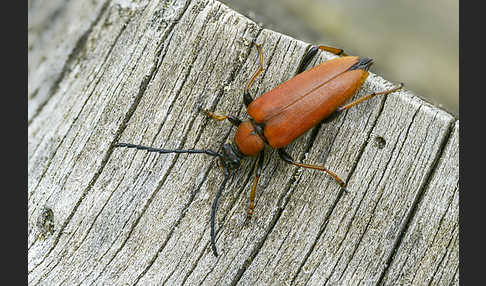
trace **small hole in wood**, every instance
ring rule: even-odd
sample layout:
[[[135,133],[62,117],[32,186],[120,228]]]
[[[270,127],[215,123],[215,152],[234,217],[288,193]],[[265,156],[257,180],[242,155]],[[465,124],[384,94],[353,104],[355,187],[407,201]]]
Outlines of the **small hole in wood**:
[[[386,143],[385,139],[382,137],[381,136],[377,136],[376,138],[375,136],[375,147],[376,145],[379,149],[383,149],[385,147]]]
[[[38,218],[37,223],[37,227],[39,232],[38,234],[40,239],[44,239],[53,234],[54,232],[54,214],[52,210],[52,209],[45,207],[42,211]]]

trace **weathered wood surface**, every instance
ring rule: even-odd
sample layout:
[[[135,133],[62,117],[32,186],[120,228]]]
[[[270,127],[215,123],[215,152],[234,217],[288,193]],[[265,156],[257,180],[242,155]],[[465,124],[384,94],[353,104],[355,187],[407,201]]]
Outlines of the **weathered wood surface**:
[[[223,178],[214,159],[201,155],[160,155],[112,147],[117,141],[171,148],[207,148],[216,150],[235,132],[230,124],[207,119],[198,109],[204,108],[245,118],[246,112],[241,97],[244,86],[257,67],[255,42],[264,44],[265,69],[250,91],[253,95],[261,94],[293,75],[309,44],[265,29],[214,0],[188,1],[34,1],[29,2],[28,251],[29,285],[180,285],[288,285],[354,285],[358,284],[373,285],[458,285],[458,209],[458,137],[459,123],[447,113],[423,101],[407,90],[385,97],[375,98],[349,110],[332,122],[310,132],[292,143],[289,149],[294,157],[309,163],[324,164],[347,180],[350,193],[343,193],[333,179],[320,172],[298,169],[282,162],[274,151],[267,152],[265,167],[258,188],[254,218],[245,224],[253,161],[247,159],[231,179],[220,201],[217,218],[217,245],[221,256],[215,258],[209,248],[209,215],[211,202]],[[358,95],[385,89],[395,85],[372,74]],[[333,57],[323,53],[313,64]]]

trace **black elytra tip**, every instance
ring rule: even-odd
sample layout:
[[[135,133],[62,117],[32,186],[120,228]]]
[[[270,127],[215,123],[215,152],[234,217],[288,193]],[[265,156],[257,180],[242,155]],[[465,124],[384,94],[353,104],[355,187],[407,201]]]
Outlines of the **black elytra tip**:
[[[373,59],[365,57],[366,58],[358,58],[358,62],[349,68],[349,71],[353,70],[362,69],[368,71],[370,67],[373,63]]]

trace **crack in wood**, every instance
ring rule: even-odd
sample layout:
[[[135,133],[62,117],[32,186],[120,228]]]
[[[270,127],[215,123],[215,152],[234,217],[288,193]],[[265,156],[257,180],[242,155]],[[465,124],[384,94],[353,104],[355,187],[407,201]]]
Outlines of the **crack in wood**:
[[[357,242],[350,257],[346,266],[337,280],[340,280],[346,271],[349,265],[349,263],[353,258],[357,250],[360,246],[363,239],[367,231],[369,226],[373,219],[371,216],[365,228]],[[405,133],[404,139],[397,152],[397,154],[400,154],[402,149],[405,144],[406,139],[415,120],[415,119],[421,108],[420,106],[415,112],[411,119],[410,123]],[[389,165],[393,158],[393,155],[401,137],[401,133],[397,138],[397,142],[390,153],[390,157],[385,166],[383,170],[387,170]],[[371,213],[375,213],[376,209],[378,206],[384,193],[384,189],[379,195],[379,197],[377,198],[372,210]],[[386,171],[382,173],[382,174],[377,185],[381,185],[381,182],[384,178]],[[357,270],[355,269],[353,273]],[[390,252],[393,253],[393,251]]]
[[[49,158],[48,157],[47,163],[38,179],[37,184],[33,188],[28,197],[33,197],[38,187],[41,183],[46,174],[50,167],[53,159],[57,153],[58,149],[63,145],[64,141],[72,129],[85,108],[85,107],[92,96],[95,88],[93,90],[89,95],[84,102],[77,115],[73,118],[72,123],[59,142]],[[105,56],[101,65],[102,66],[105,64],[112,52],[114,47],[118,41],[120,37],[124,31],[126,26],[123,26],[115,38],[114,42]],[[94,85],[96,88],[101,79],[101,75]],[[38,148],[42,143],[42,139],[36,147],[34,153]],[[33,212],[34,214],[37,209],[35,204],[32,214]],[[68,153],[67,151],[63,158],[63,160],[67,157]],[[54,194],[53,193],[45,200],[47,201]],[[66,177],[65,183],[69,175],[69,173]],[[71,143],[74,144],[74,138]],[[53,91],[52,95],[55,93]]]
[[[174,231],[185,216],[185,211],[182,211],[182,216],[178,220],[174,226],[166,239],[159,249],[156,254],[151,260],[151,261],[139,275],[136,280],[135,283],[136,285],[140,279],[141,279],[150,268],[153,264],[157,258],[159,253],[162,251],[167,243],[171,238]],[[205,181],[204,179],[199,186],[188,201],[188,202],[184,209],[187,210],[193,201],[195,195],[201,187]],[[190,73],[190,68],[185,77],[184,82],[180,85],[179,94],[182,89]],[[170,170],[175,164],[179,155],[178,153],[174,159],[172,164],[166,174],[170,174]],[[180,148],[187,141],[188,131],[179,146]],[[235,75],[234,71],[238,70],[236,68],[231,74],[230,72],[230,77],[229,81],[232,81]],[[196,137],[200,138],[204,129],[204,125],[203,127]],[[160,189],[162,185],[164,180],[162,180],[158,187],[156,193]],[[195,120],[195,117],[191,122],[188,130],[190,130],[192,125]],[[212,168],[208,168],[205,177],[207,177],[207,175]],[[196,56],[193,60],[193,63],[197,58]],[[247,57],[249,54],[249,50],[248,48]],[[190,64],[189,67],[192,67],[193,64]],[[222,89],[219,93],[221,95],[222,93]],[[221,98],[218,95],[217,98]],[[143,212],[140,216],[143,216]],[[144,206],[144,210],[146,209]],[[114,259],[112,258],[110,261]],[[207,21],[208,19],[204,20]]]
[[[436,276],[438,271],[441,269],[441,266],[446,257],[450,255],[449,249],[453,241],[456,241],[456,238],[459,236],[451,236],[451,237],[446,247],[446,250],[442,256],[440,260],[437,264],[436,268],[433,274],[431,275],[430,280],[428,285],[430,285]],[[454,233],[457,228],[458,230],[458,227],[454,227],[453,232]],[[454,226],[458,226],[457,224]],[[415,276],[414,277],[415,279]]]
[[[425,175],[425,179],[420,187],[415,199],[409,212],[402,228],[398,235],[386,261],[386,266],[383,270],[381,275],[377,281],[377,284],[382,284],[385,277],[393,261],[393,257],[395,252],[397,251],[401,244],[403,239],[407,233],[413,219],[418,211],[418,207],[423,199],[425,192],[429,185],[434,173],[436,172],[438,164],[444,153],[448,142],[450,141],[453,130],[454,122],[449,122],[448,131],[444,135],[438,151],[435,156],[429,170]],[[408,135],[408,129],[407,132]]]
[[[377,114],[367,133],[366,138],[357,153],[357,157],[355,161],[347,175],[346,182],[349,182],[359,164],[370,139],[373,131],[377,124],[383,111],[386,101],[386,97],[380,102],[380,106],[377,112]],[[345,193],[342,190],[338,195],[334,203],[326,216],[325,221],[321,229],[308,252],[306,254],[294,276],[291,281],[291,284],[295,283],[295,281],[300,274],[304,266],[309,258],[313,252],[318,242],[321,238],[325,231],[327,227],[330,217],[334,211],[335,208]],[[351,228],[352,219],[349,223],[349,227],[339,245],[338,250],[344,242]],[[363,201],[366,196],[363,195],[354,213],[354,218],[359,209],[359,207]],[[331,277],[334,270],[342,256],[343,252],[340,257],[336,261],[335,265],[331,271]],[[315,267],[308,279],[313,276],[317,267]],[[343,115],[344,118],[342,122],[344,122],[347,114],[347,111]],[[324,285],[331,278],[329,277],[325,280]],[[334,141],[337,135],[333,139],[331,146],[334,145]],[[369,116],[366,121],[369,122]],[[371,183],[371,179],[368,185]]]
[[[155,204],[156,204],[157,193],[160,193],[164,186],[168,181],[167,176],[175,171],[177,164],[182,164],[187,165],[189,160],[186,156],[181,157],[181,161],[179,161],[179,153],[168,160],[170,166],[166,171],[165,178],[159,179],[156,188],[147,194],[148,199],[143,201],[142,212],[140,212],[135,209],[133,211],[127,210],[128,219],[122,218],[119,225],[123,225],[122,229],[127,231],[121,232],[113,239],[113,244],[105,243],[108,248],[100,259],[93,264],[87,265],[95,259],[94,255],[99,256],[99,254],[93,254],[95,253],[85,255],[87,260],[81,260],[77,258],[67,258],[68,255],[76,254],[77,255],[82,255],[82,250],[87,248],[86,244],[90,242],[93,235],[92,230],[96,230],[97,221],[99,225],[100,218],[102,218],[104,210],[106,211],[109,207],[108,203],[116,198],[112,195],[116,193],[114,192],[108,194],[106,201],[96,206],[89,208],[90,215],[94,215],[89,218],[94,220],[86,222],[79,222],[78,215],[85,206],[91,197],[93,190],[102,184],[103,179],[110,175],[109,171],[115,172],[116,168],[113,170],[109,169],[112,164],[108,163],[114,149],[112,144],[107,151],[103,150],[103,152],[96,162],[100,162],[101,165],[95,167],[90,173],[94,171],[94,175],[86,181],[89,185],[85,186],[81,186],[81,196],[71,204],[75,203],[74,207],[68,215],[67,219],[62,223],[60,233],[54,234],[53,245],[48,245],[44,247],[47,249],[39,249],[44,252],[47,250],[48,254],[37,253],[36,262],[40,261],[40,263],[35,265],[29,272],[30,279],[36,282],[31,281],[33,285],[41,284],[45,281],[54,281],[66,283],[73,281],[75,276],[60,275],[57,279],[55,275],[59,275],[60,269],[68,269],[67,263],[79,263],[80,267],[85,271],[73,275],[84,276],[84,278],[77,281],[81,284],[97,283],[119,279],[118,277],[129,275],[134,275],[133,278],[129,278],[131,282],[135,281],[135,284],[143,284],[142,282],[152,276],[156,279],[162,279],[164,284],[171,284],[174,280],[181,281],[182,278],[182,284],[189,283],[194,276],[200,281],[207,282],[215,277],[219,277],[218,280],[226,280],[232,285],[241,284],[247,277],[254,269],[257,262],[263,261],[267,263],[262,264],[263,269],[258,269],[258,276],[261,281],[269,281],[266,279],[270,279],[270,281],[276,282],[279,280],[272,280],[271,275],[265,270],[273,266],[276,270],[281,265],[288,263],[287,258],[280,254],[281,251],[285,253],[286,251],[288,241],[292,241],[296,234],[289,230],[283,232],[283,237],[279,237],[282,241],[276,243],[272,242],[273,238],[272,234],[280,233],[281,229],[280,230],[281,223],[278,225],[276,224],[284,220],[284,210],[288,210],[293,199],[298,198],[297,193],[293,194],[293,189],[306,183],[302,178],[303,177],[298,170],[289,170],[290,171],[289,177],[285,179],[285,183],[278,197],[275,197],[277,205],[277,210],[270,213],[270,218],[265,222],[266,226],[256,232],[258,239],[251,241],[252,236],[245,236],[241,245],[237,245],[231,246],[232,250],[231,251],[237,253],[231,257],[227,257],[226,260],[219,258],[215,261],[209,261],[205,258],[208,253],[209,242],[203,245],[205,240],[204,232],[201,234],[195,234],[192,238],[191,243],[194,242],[196,246],[192,246],[195,251],[200,250],[198,253],[191,255],[176,257],[171,258],[175,265],[171,265],[172,269],[165,270],[163,274],[158,273],[161,269],[158,263],[163,255],[170,250],[165,251],[171,243],[175,241],[177,245],[184,240],[180,236],[181,227],[186,220],[185,219],[190,214],[189,210],[197,195],[208,182],[208,175],[214,168],[214,164],[207,165],[199,174],[198,177],[196,184],[192,185],[191,191],[188,201],[181,207],[183,208],[181,213],[177,215],[175,223],[171,226],[169,234],[160,245],[156,245],[152,248],[157,251],[154,253],[150,247],[148,257],[150,260],[138,266],[136,266],[129,264],[123,264],[123,261],[134,261],[138,259],[138,254],[130,249],[132,241],[136,238],[136,234],[140,229],[140,225],[144,225],[145,220]],[[404,177],[404,182],[407,186],[412,184],[418,187],[414,189],[416,193],[409,200],[407,197],[407,204],[406,209],[402,210],[400,207],[400,213],[406,212],[406,216],[400,219],[401,223],[397,226],[393,225],[388,234],[394,234],[394,240],[387,243],[386,249],[380,254],[376,253],[376,258],[379,259],[380,264],[374,265],[378,262],[368,263],[367,259],[372,257],[371,254],[365,253],[361,250],[366,246],[362,244],[368,241],[370,235],[369,234],[376,225],[376,218],[374,218],[377,214],[372,213],[370,218],[367,223],[365,230],[359,229],[358,232],[362,232],[357,242],[353,227],[354,224],[358,218],[358,210],[369,206],[364,194],[358,202],[354,198],[351,205],[346,207],[350,210],[356,207],[353,213],[349,213],[345,210],[345,212],[341,218],[331,219],[334,213],[341,213],[341,211],[338,204],[343,203],[348,201],[343,201],[345,197],[343,192],[338,193],[336,198],[331,202],[326,203],[329,205],[328,213],[324,214],[323,220],[318,224],[317,235],[314,240],[309,242],[311,248],[307,251],[301,261],[297,262],[298,266],[297,273],[289,275],[289,281],[292,283],[307,279],[306,282],[316,279],[315,275],[321,271],[322,266],[329,265],[332,269],[331,273],[325,282],[328,283],[332,276],[336,277],[340,275],[336,273],[336,269],[342,269],[344,261],[348,259],[351,263],[345,263],[346,265],[339,278],[348,277],[350,273],[348,272],[353,272],[353,276],[361,276],[357,279],[362,279],[361,282],[366,282],[371,277],[370,274],[362,276],[359,275],[364,272],[373,272],[373,280],[378,279],[378,284],[382,284],[388,277],[389,272],[396,271],[397,265],[393,266],[398,250],[402,248],[402,245],[406,245],[407,240],[406,235],[413,229],[412,225],[414,220],[419,214],[422,202],[426,199],[425,195],[429,192],[428,189],[435,186],[430,185],[435,182],[434,178],[437,174],[437,169],[448,145],[451,140],[452,136],[451,137],[453,123],[449,123],[449,134],[443,135],[443,132],[435,137],[435,135],[432,130],[437,126],[443,130],[444,126],[443,121],[432,122],[428,122],[428,125],[422,126],[421,122],[413,123],[413,119],[406,131],[405,139],[403,139],[404,132],[400,129],[392,130],[394,137],[398,133],[398,138],[392,148],[393,148],[390,158],[381,158],[384,164],[386,164],[385,171],[380,175],[378,170],[370,169],[372,170],[366,172],[367,179],[370,179],[367,189],[369,189],[373,181],[378,180],[378,177],[380,177],[378,185],[383,183],[383,181],[387,181],[401,165],[408,162],[406,159],[394,154],[399,154],[403,151],[406,156],[421,156],[418,160],[419,164],[412,166],[410,171],[414,174]],[[431,232],[431,240],[441,239],[443,244],[446,244],[446,252],[442,248],[438,253],[438,257],[434,259],[434,269],[430,268],[430,272],[425,273],[429,278],[432,274],[432,278],[425,280],[418,276],[425,276],[420,273],[415,272],[415,276],[411,279],[433,283],[437,281],[444,281],[444,283],[458,283],[459,278],[458,265],[454,269],[458,236],[444,236],[442,239],[441,228],[449,228],[448,216],[455,213],[454,197],[458,195],[458,188],[457,186],[454,194],[450,199],[444,195],[440,198],[445,201],[444,207],[446,208],[445,213],[441,211],[436,218],[435,222],[439,221],[439,226],[435,233]],[[65,169],[63,174],[66,175],[58,180],[61,191],[64,189],[69,187],[69,177],[74,176],[73,169],[77,163],[83,159],[80,155],[80,153],[72,157],[67,154],[68,153],[59,155],[64,148],[81,148],[83,151],[87,146],[76,145],[77,141],[81,141],[81,145],[84,142],[79,139],[87,136],[88,140],[84,143],[92,141],[92,137],[96,135],[96,131],[86,131],[93,133],[83,134],[84,130],[75,129],[72,124],[64,135],[64,137],[60,137],[61,141],[57,146],[54,144],[59,142],[53,142],[49,148],[55,147],[53,155],[49,158],[46,167],[36,171],[36,176],[39,180],[35,183],[35,187],[30,192],[31,202],[29,202],[29,207],[33,207],[35,211],[41,205],[40,201],[33,197],[34,191],[36,195],[40,188],[48,185],[50,181],[46,179],[51,173],[50,169],[52,169],[57,159],[63,166],[70,167],[66,163],[74,162],[70,169]],[[128,112],[122,115],[123,119],[121,123],[115,127],[115,134],[110,136],[112,143],[116,142],[120,138],[122,134],[128,133],[126,129],[129,122],[133,120],[134,114],[142,109],[141,99],[146,95],[146,89],[154,82],[154,78],[164,69],[163,64],[163,60],[168,52],[168,45],[163,45],[167,42],[171,42],[177,37],[172,38],[175,33],[174,27],[176,26],[179,19],[189,11],[190,3],[186,2],[182,13],[177,15],[179,18],[171,23],[171,26],[167,33],[164,32],[163,39],[158,44],[155,50],[156,54],[153,67],[149,67],[150,71],[146,73],[145,77],[140,83],[137,94],[134,101],[129,102],[128,108]],[[54,99],[52,99],[54,94],[58,93],[60,88],[64,88],[63,84],[70,74],[70,69],[77,64],[76,62],[90,40],[91,35],[95,29],[96,24],[92,22],[88,31],[84,31],[83,35],[74,42],[75,46],[72,50],[63,64],[61,73],[55,80],[49,91],[49,96],[43,105],[39,106],[34,115],[29,121],[29,126],[38,126],[41,119],[51,107],[57,108],[57,106],[52,105]],[[381,102],[376,118],[372,115],[367,116],[365,126],[371,126],[363,137],[367,139],[361,144],[355,146],[350,143],[344,143],[346,148],[356,148],[353,152],[353,156],[357,154],[353,162],[346,163],[350,165],[350,170],[346,176],[346,180],[348,183],[351,179],[360,180],[361,170],[358,170],[359,163],[363,161],[368,144],[373,133],[372,133],[382,116],[388,116],[387,114],[383,115],[386,97]],[[177,91],[175,96],[170,103],[168,113],[174,113],[176,109],[180,107],[179,105],[186,110],[189,100],[186,98],[179,100],[180,94],[186,90],[188,85],[191,94],[196,91],[196,86],[191,86],[189,85],[193,80],[198,81],[198,85],[202,85],[204,90],[206,89],[210,82],[211,77],[206,78],[206,82],[204,82],[204,76],[201,74],[197,74],[196,78],[190,77],[192,64],[194,64],[198,56],[191,57],[192,63],[189,71],[185,70],[183,75],[178,75],[180,76],[178,81],[180,85],[176,86]],[[190,112],[190,114],[196,114],[196,116],[192,116],[190,121],[185,123],[184,127],[181,133],[182,137],[177,146],[194,145],[193,149],[205,133],[203,132],[208,131],[209,119],[201,119],[194,108]],[[322,239],[326,238],[330,229],[332,229],[334,224],[346,224],[348,225],[339,226],[339,231],[340,233],[338,238],[334,237],[337,241],[338,246],[336,252],[342,251],[337,261],[332,256],[330,261],[326,262],[329,257],[327,254],[321,261],[317,261],[317,266],[308,263],[315,263],[313,254],[322,250],[320,243]],[[232,195],[229,202],[226,202],[225,208],[226,212],[224,212],[223,219],[216,235],[219,242],[224,241],[222,235],[228,234],[231,221],[228,220],[234,217],[236,212],[236,206],[242,203],[244,191],[245,188],[240,188],[239,191]],[[180,131],[176,129],[182,126],[176,122],[181,118],[181,114],[176,114],[176,117],[159,116],[162,120],[162,124],[160,124],[159,128],[155,128],[155,136],[151,135],[151,128],[141,128],[142,134],[143,134],[142,138],[154,136],[150,140],[152,143],[157,142],[157,138],[168,129],[171,135]],[[160,161],[159,156],[150,156],[146,153],[141,156],[137,156],[134,151],[132,156],[127,155],[127,158],[136,158],[136,160],[140,160],[140,168],[132,172],[130,176],[136,176],[137,178],[136,183],[144,185],[150,182],[150,175],[144,176],[147,166],[151,166],[161,162]],[[318,136],[322,129],[321,124],[311,131],[310,135],[305,142],[299,142],[299,148],[303,148],[307,150],[298,156],[301,161],[305,159],[308,152],[317,146]],[[213,27],[222,25],[226,25],[230,26],[238,24],[239,18],[234,21],[226,21],[226,18],[221,18],[221,8],[216,11],[211,11],[210,15],[206,15],[207,19],[211,17],[216,17],[212,23],[204,22],[203,26],[209,25]],[[417,128],[421,128],[426,127],[426,137],[419,141],[414,141],[418,146],[418,150],[416,149],[411,150],[403,145],[411,139],[409,137],[414,136]],[[236,61],[230,67],[232,70],[228,79],[225,80],[225,84],[228,83],[234,82],[236,76],[245,65],[240,62]],[[250,180],[253,172],[244,173],[238,174],[237,179],[231,181],[230,185],[239,186],[243,181],[243,186],[246,186]],[[387,202],[387,194],[382,190],[375,203],[374,199],[370,204],[370,205],[374,212],[381,210],[381,206],[383,202]],[[343,127],[348,127],[347,122],[349,119],[348,112],[345,112],[344,116],[337,129],[336,136],[329,139],[331,147],[339,142],[336,138],[340,133],[340,129]],[[207,12],[206,5],[211,4],[211,1],[196,1],[196,3],[191,11],[194,15]],[[89,114],[93,109],[85,104],[87,103],[93,93],[92,92],[73,121],[74,123],[83,119],[84,114]],[[209,104],[214,108],[218,106],[222,100],[222,96],[226,89],[217,87],[218,91],[216,95]],[[275,55],[281,51],[276,51],[277,47],[280,43],[274,46],[270,58],[270,62],[274,61],[278,56],[279,62],[272,63],[285,69],[284,61],[281,61],[280,55]],[[40,142],[44,142],[43,146],[47,145],[49,134],[45,136],[45,132],[40,127],[33,131],[36,135],[36,139],[42,138]],[[186,52],[191,53],[197,53],[199,49],[216,49],[218,45],[208,43],[201,47],[195,45]],[[277,169],[266,166],[263,171],[263,174],[267,176],[276,172]],[[102,9],[107,10],[96,15],[96,21],[101,21],[101,20],[108,9],[106,5],[108,5],[106,1],[103,5],[105,5]],[[231,128],[227,128],[218,137],[226,139],[231,135]],[[127,182],[127,178],[124,174],[119,182],[115,182],[114,186],[116,191],[123,182]],[[431,246],[427,246],[422,256],[421,263],[426,263],[425,258],[425,252],[431,252],[435,253]],[[211,37],[197,37],[198,44],[202,39],[210,41],[214,40],[217,36],[217,32]],[[43,190],[41,190],[44,197],[50,198],[54,198],[55,193]],[[39,251],[36,246],[36,240],[28,246],[30,255],[30,251],[35,252]],[[37,89],[31,94],[29,94],[30,99],[41,96],[42,92]],[[267,253],[267,248],[262,248],[268,244],[275,247],[275,253]],[[263,74],[259,80],[261,82],[263,77],[269,77],[272,73],[265,68]],[[109,47],[108,57],[112,53],[111,51],[115,46],[121,33],[120,33],[115,41],[115,43]],[[127,200],[130,205],[137,201],[137,197],[133,196]],[[252,48],[251,46],[247,49],[246,58],[243,56],[247,63]],[[202,60],[202,65],[204,66],[213,59],[210,57]],[[280,166],[273,159],[268,156],[266,157],[267,162],[273,162],[275,166]],[[350,252],[345,249],[351,250],[355,242],[356,245],[350,258],[346,258]],[[39,160],[41,155],[47,152],[37,154],[35,151],[33,159]],[[239,106],[238,108],[239,112],[232,112],[235,113],[244,114],[244,107]],[[305,270],[308,267],[315,267],[312,271],[312,275],[308,276],[309,272]],[[164,9],[169,9],[168,5],[173,5],[169,2],[162,3]],[[183,172],[184,177],[191,176],[190,170]],[[222,54],[225,47],[224,47],[216,53],[218,58]],[[36,151],[43,147],[39,144],[32,147]],[[458,226],[454,225],[452,233],[458,233]],[[260,38],[260,34],[263,30],[259,27],[256,39]],[[99,112],[103,114],[110,111],[107,107]],[[293,44],[287,46],[287,54],[290,53]],[[261,90],[263,86],[258,84],[252,87]],[[130,70],[136,73],[136,67],[140,65],[138,63]],[[424,164],[429,167],[426,170],[418,172],[422,169]],[[353,271],[348,271],[353,268],[355,263],[359,264],[358,268],[354,268]],[[444,269],[448,269],[452,271],[452,273],[443,273]],[[143,32],[136,28],[135,33],[137,35]],[[431,147],[435,153],[429,155],[428,153]],[[107,68],[101,65],[100,70],[103,72]],[[95,278],[93,273],[101,270],[101,271]],[[120,84],[114,85],[113,89],[117,90]],[[244,168],[245,172],[250,166],[245,164]],[[264,258],[262,261],[262,255],[268,255],[271,257]],[[414,117],[419,113],[420,107],[415,112]],[[166,123],[175,124],[172,120],[176,121],[175,125],[168,126]],[[186,25],[191,24],[188,20],[182,24]],[[323,161],[328,162],[328,156],[325,156]],[[215,68],[213,65],[209,73],[212,73]],[[198,130],[191,130],[196,124]],[[204,31],[207,27],[197,27]],[[309,224],[311,220],[302,222],[305,224]],[[97,82],[93,81],[95,85],[100,82],[100,77]],[[200,97],[199,95],[197,103],[201,103]],[[134,269],[137,272],[126,273]],[[133,164],[130,160],[128,169]],[[259,202],[261,207],[262,201],[261,199],[256,201]],[[163,90],[168,86],[168,84],[164,84]],[[422,120],[422,117],[418,117],[416,121]],[[249,244],[251,248],[245,253]],[[382,267],[382,262],[384,264],[386,259],[386,266]],[[236,39],[242,30],[239,29]],[[426,120],[430,120],[430,116],[426,116]],[[183,253],[188,254],[190,248]],[[406,265],[397,270],[405,269]],[[440,116],[439,111],[434,116]],[[45,105],[49,102],[51,102],[46,108]],[[387,142],[387,145],[394,143],[392,142]],[[423,129],[421,129],[420,134],[423,134]],[[251,28],[245,29],[245,33]],[[105,64],[107,57],[102,63]],[[400,115],[401,110],[396,112]],[[216,143],[213,141],[211,147]],[[344,233],[344,237],[341,238],[342,233]],[[405,252],[400,255],[402,256],[407,253]],[[403,140],[402,145],[398,144]],[[141,46],[136,46],[138,50]],[[420,259],[420,254],[416,257]],[[291,269],[293,273],[296,269]],[[326,273],[330,269],[325,269]],[[70,230],[69,234],[65,231]],[[351,245],[347,246],[348,241]],[[307,49],[308,50],[310,46],[308,44]],[[302,56],[299,63],[302,62]],[[432,161],[431,165],[427,164]],[[249,269],[252,265],[251,272]],[[129,19],[134,17],[126,17]],[[153,26],[150,28],[158,28]],[[403,97],[407,100],[411,101],[407,98]],[[362,121],[359,125],[363,125]],[[166,124],[166,128],[162,128]],[[51,148],[48,152],[52,152]],[[344,158],[341,160],[345,160],[348,158]],[[336,248],[334,244],[332,248]],[[410,255],[414,255],[413,251]],[[165,279],[163,275],[169,275],[165,277]],[[273,279],[278,278],[277,275]],[[253,281],[256,277],[252,277]],[[367,185],[364,182],[363,186]],[[374,202],[374,207],[371,206]],[[227,276],[231,277],[228,280]],[[323,278],[318,281],[323,281]],[[127,69],[122,67],[125,71]],[[349,217],[351,219],[347,222]],[[149,49],[146,45],[145,48]],[[99,211],[97,209],[101,207]],[[92,214],[92,210],[95,210]],[[34,271],[35,275],[32,274]],[[435,150],[437,148],[440,150]]]
[[[66,75],[70,69],[69,68],[85,46],[88,38],[91,33],[93,28],[97,25],[100,20],[105,13],[111,1],[107,0],[103,5],[98,14],[93,22],[91,22],[89,27],[81,36],[77,41],[68,57],[63,65],[63,67],[59,75],[50,88],[48,92],[48,97],[42,102],[37,107],[32,116],[28,121],[28,127],[32,123],[42,110],[49,101],[52,96],[56,93],[59,88],[59,85]]]
[[[33,272],[39,265],[41,265],[54,249],[62,236],[64,230],[76,212],[79,206],[100,175],[113,151],[113,143],[117,141],[118,138],[126,127],[127,123],[136,109],[151,79],[155,73],[157,65],[154,65],[149,75],[144,78],[140,85],[139,92],[136,97],[125,116],[125,117],[118,129],[110,147],[105,154],[97,171],[94,175],[81,195],[73,209],[61,227],[59,232],[54,241],[52,246],[44,256],[41,261],[30,270],[29,274]],[[88,33],[83,34],[84,40],[80,41],[78,40],[79,45],[77,45],[78,48],[76,52],[71,53],[72,59],[66,63],[71,63],[79,52],[89,36],[94,26],[91,26]],[[105,60],[111,52],[117,41],[127,26],[126,22],[117,36],[106,57]],[[103,13],[98,14],[97,20],[99,20],[107,7],[104,6]],[[170,28],[173,29],[174,25]]]
[[[449,212],[449,210],[452,206],[452,204],[454,200],[454,195],[452,195],[449,201],[449,203],[447,209],[443,214],[441,217],[440,221],[439,219],[438,227],[432,239],[432,241],[436,241],[437,236],[439,233],[441,229],[441,227],[445,217],[446,217]],[[427,246],[425,250],[424,250],[420,259],[418,260],[421,261],[425,256],[429,247]],[[440,261],[437,265],[437,268],[433,275],[434,277],[436,272],[439,268],[441,263]],[[412,278],[412,282],[414,280],[417,273],[416,272]],[[447,253],[446,251],[442,259],[444,259],[444,258]],[[403,267],[400,269],[403,270]],[[458,189],[455,190],[458,191]],[[420,203],[421,202],[417,203],[420,204]],[[448,246],[450,244],[449,242]],[[455,230],[454,228],[453,231]],[[452,236],[451,239],[453,238]],[[396,252],[398,249],[397,247],[397,249]],[[406,259],[405,262],[407,261]]]
[[[40,263],[34,266],[29,272],[30,273],[34,271],[37,267],[42,264],[45,259],[49,256],[52,251],[56,246],[65,228],[69,222],[87,193],[89,191],[104,167],[108,159],[111,154],[110,149],[105,155],[100,164],[98,171],[93,175],[92,179],[81,195],[78,201],[70,214],[62,225],[59,232],[54,241],[53,244],[47,253],[43,258]],[[62,144],[67,135],[71,129],[74,125],[72,123],[69,128],[68,132],[66,132],[61,141],[58,145],[51,158],[48,162],[41,176],[38,181],[37,185],[35,186],[33,191],[31,192],[30,196],[32,196],[42,180],[50,166],[53,158],[57,152],[58,149]],[[76,121],[83,109],[82,107],[81,110],[73,121],[74,122]],[[88,97],[83,106],[86,104],[90,97]],[[123,32],[123,28],[117,38],[118,40],[119,35]],[[53,195],[51,192],[51,196]]]

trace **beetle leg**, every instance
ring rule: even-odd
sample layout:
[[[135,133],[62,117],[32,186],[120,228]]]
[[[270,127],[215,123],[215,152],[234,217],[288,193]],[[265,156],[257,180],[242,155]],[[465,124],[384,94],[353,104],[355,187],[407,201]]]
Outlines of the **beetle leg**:
[[[259,154],[259,156],[257,164],[255,178],[252,185],[249,198],[250,198],[250,202],[248,211],[247,215],[247,219],[250,219],[253,214],[255,203],[254,204],[256,189],[259,179],[262,170],[264,159],[264,151],[262,150]]]
[[[326,172],[335,179],[340,186],[346,191],[345,186],[345,182],[340,178],[333,172],[329,170],[322,166],[312,165],[300,163],[295,162],[289,154],[282,148],[280,148],[279,150],[278,148],[278,153],[281,159],[285,161],[287,163],[300,167],[306,168],[323,171]]]
[[[399,90],[403,87],[404,84],[403,83],[399,83],[401,84],[397,87],[392,89],[379,92],[374,92],[370,94],[363,96],[348,104],[340,107],[334,112],[341,112],[354,106],[355,105],[370,99],[378,95],[386,95],[395,92]]]
[[[318,46],[319,49],[332,53],[338,56],[347,56],[343,49],[320,45],[321,46]]]
[[[236,117],[229,115],[218,115],[207,110],[203,110],[204,113],[215,120],[222,121],[226,119],[231,122],[234,126],[238,126],[240,125],[242,121]]]
[[[322,122],[323,123],[328,123],[335,119],[341,112],[350,108],[375,96],[380,95],[384,95],[389,94],[395,92],[399,90],[403,87],[403,83],[401,83],[398,87],[388,90],[380,92],[373,93],[363,96],[348,104],[340,107],[334,111],[331,115],[325,118]]]
[[[247,107],[253,100],[253,99],[249,93],[249,89],[254,82],[255,80],[258,76],[263,70],[264,62],[264,56],[262,46],[263,45],[257,44],[254,45],[257,47],[259,62],[259,67],[252,77],[251,77],[246,86],[244,90],[243,99],[244,102]]]
[[[306,53],[303,58],[303,59],[298,68],[296,74],[298,74],[304,71],[308,66],[313,57],[315,56],[318,50],[318,47],[314,46],[312,46]]]
[[[315,56],[318,50],[319,49],[332,53],[339,56],[346,56],[343,49],[334,48],[334,47],[325,46],[319,45],[321,46],[313,46],[308,50],[304,56],[302,61],[297,70],[296,74],[298,74],[304,71],[308,66],[313,57]]]

